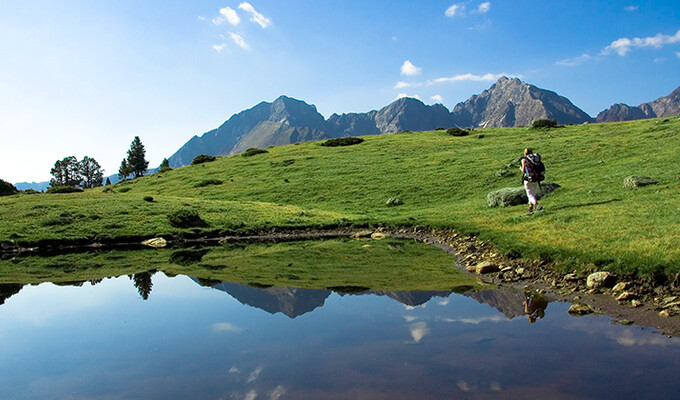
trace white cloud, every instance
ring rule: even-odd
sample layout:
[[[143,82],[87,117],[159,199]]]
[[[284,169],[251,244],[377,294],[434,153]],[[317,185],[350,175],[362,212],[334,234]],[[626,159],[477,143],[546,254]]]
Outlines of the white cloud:
[[[438,78],[432,81],[427,82],[429,85],[443,83],[454,83],[462,81],[495,81],[504,76],[511,78],[512,77],[520,77],[503,73],[501,74],[493,74],[489,73],[482,75],[476,75],[468,73],[469,74],[464,74],[456,75],[452,77],[446,77]]]
[[[281,398],[285,393],[286,391],[284,387],[280,385],[279,384],[270,394],[270,400],[277,400]]]
[[[249,376],[246,382],[246,383],[250,383],[253,382],[258,379],[259,376],[262,371],[263,367],[259,367],[253,371]]]
[[[486,322],[503,322],[508,320],[500,315],[493,315],[491,316],[484,316],[476,318],[440,318],[441,321],[446,322],[455,323],[460,322],[460,323],[477,325]]]
[[[419,343],[425,335],[429,334],[429,329],[426,322],[418,322],[409,326],[410,332],[412,338],[415,343]]]
[[[240,374],[241,370],[234,366],[232,366],[229,371],[230,374]]]
[[[432,96],[431,99],[432,100],[438,103],[442,103],[444,99],[443,98],[442,96],[437,94],[437,95]],[[439,305],[443,305],[443,306],[448,304],[448,299],[438,303]]]
[[[254,390],[252,390],[248,392],[244,398],[244,400],[255,400],[257,397],[257,392]]]
[[[396,100],[398,100],[402,98],[414,98],[420,100],[420,99],[419,95],[415,94],[416,95],[411,95],[404,93],[399,93],[395,99]],[[407,306],[406,307],[407,310],[412,310],[416,308],[417,307]],[[425,307],[420,306],[423,308]]]
[[[589,55],[585,53],[580,56],[575,57],[562,60],[556,62],[557,65],[559,65],[571,67],[580,65],[592,59],[592,56]]]
[[[240,47],[244,50],[248,50],[249,48],[248,44],[245,41],[239,34],[233,32],[229,32],[229,34],[232,40]]]
[[[268,27],[271,23],[270,19],[256,11],[254,7],[250,4],[246,2],[242,2],[238,7],[240,9],[252,15],[251,16],[250,21],[254,22],[260,25],[264,29]]]
[[[666,61],[666,58],[662,57],[661,58],[657,58],[652,61],[655,63],[661,63]]]
[[[460,15],[463,11],[464,13],[465,5],[461,3],[458,4],[455,4],[446,9],[445,14],[448,17],[453,17],[456,15]]]
[[[399,89],[406,88],[411,86],[411,84],[406,82],[400,81],[395,85],[394,89]]]
[[[680,57],[680,52],[676,52],[676,55],[679,59]]]
[[[486,13],[490,10],[491,6],[491,3],[489,2],[484,2],[479,5],[477,9],[477,12],[482,13]]]
[[[201,16],[199,16],[196,18],[200,21],[205,21],[205,17]]]
[[[408,322],[412,322],[418,319],[416,318],[418,317],[412,316],[404,316],[404,319]]]
[[[624,9],[625,11],[630,12],[637,11],[639,8],[639,6],[628,6],[624,7]]]
[[[212,46],[214,50],[218,52],[219,53],[226,47],[226,43],[222,43],[220,44],[216,44]]]
[[[474,389],[465,381],[462,381],[462,380],[458,382],[457,385],[460,390],[464,392],[470,392]]]
[[[220,16],[216,17],[212,21],[215,25],[219,25],[225,22],[225,21],[232,25],[237,26],[240,22],[240,18],[235,10],[229,7],[224,7],[219,10]]]
[[[607,55],[616,52],[619,56],[624,56],[633,49],[638,48],[644,48],[649,47],[660,48],[665,45],[680,42],[680,29],[672,36],[666,35],[660,33],[652,37],[640,38],[635,38],[631,39],[627,38],[621,38],[614,41],[602,50],[601,55]]]
[[[238,333],[243,332],[243,329],[239,327],[229,323],[225,322],[219,322],[221,323],[216,323],[212,325],[212,327],[214,331],[223,332],[229,332]]]
[[[420,75],[422,71],[422,67],[417,67],[408,60],[406,60],[401,67],[401,75],[412,76]]]

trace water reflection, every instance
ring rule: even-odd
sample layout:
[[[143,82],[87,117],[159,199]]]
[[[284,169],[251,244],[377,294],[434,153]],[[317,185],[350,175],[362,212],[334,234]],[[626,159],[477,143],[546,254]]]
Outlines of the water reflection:
[[[532,326],[525,318],[525,293],[503,290],[492,292],[377,292],[353,294],[276,287],[260,288],[148,272],[142,280],[153,292],[145,300],[135,280],[125,276],[79,287],[44,284],[37,286],[0,286],[5,303],[0,309],[0,399],[104,398],[117,399],[203,398],[208,399],[329,399],[556,398],[560,399],[673,398],[680,388],[676,378],[680,367],[680,341],[639,328],[612,324],[607,316],[570,317],[565,303],[546,303],[545,316]]]

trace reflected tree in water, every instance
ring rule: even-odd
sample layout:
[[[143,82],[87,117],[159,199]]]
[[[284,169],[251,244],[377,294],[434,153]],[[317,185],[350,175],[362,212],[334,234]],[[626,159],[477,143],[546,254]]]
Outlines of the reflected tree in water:
[[[153,286],[152,281],[152,276],[158,271],[154,270],[135,274],[131,276],[135,287],[140,295],[144,300],[148,300],[150,294]]]

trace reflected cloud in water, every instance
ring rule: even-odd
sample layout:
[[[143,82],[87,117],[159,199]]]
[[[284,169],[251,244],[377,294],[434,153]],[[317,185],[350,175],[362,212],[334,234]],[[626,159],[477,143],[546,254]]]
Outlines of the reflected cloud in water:
[[[409,326],[410,333],[414,343],[419,343],[430,331],[428,327],[426,322],[417,322],[410,325]]]
[[[244,331],[244,329],[242,328],[227,322],[220,322],[212,325],[212,327],[213,331],[220,332],[225,332],[240,333]]]
[[[443,322],[456,323],[471,324],[478,325],[485,322],[492,322],[496,323],[501,322],[506,322],[510,320],[502,315],[493,315],[491,316],[486,316],[474,318],[455,318],[439,317],[436,319]]]

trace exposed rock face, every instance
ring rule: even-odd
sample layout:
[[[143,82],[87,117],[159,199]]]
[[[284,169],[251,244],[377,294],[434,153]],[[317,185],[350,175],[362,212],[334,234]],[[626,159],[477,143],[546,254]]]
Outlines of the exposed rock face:
[[[680,113],[680,86],[668,95],[647,103],[643,103],[638,106],[629,106],[625,104],[614,104],[609,108],[599,113],[597,117],[597,122],[611,122],[624,121],[662,117],[674,116]]]
[[[574,105],[566,98],[558,95],[554,92],[541,89],[523,82],[516,78],[510,79],[502,76],[495,84],[480,94],[473,96],[465,102],[457,104],[452,113],[457,125],[463,127],[502,127],[527,126],[537,119],[555,119],[561,124],[590,122],[594,119]]]

